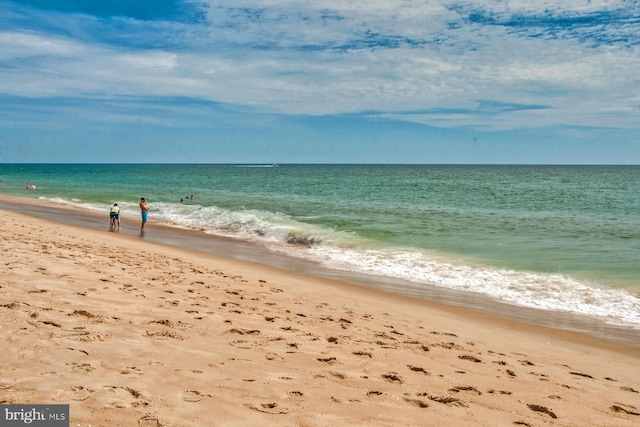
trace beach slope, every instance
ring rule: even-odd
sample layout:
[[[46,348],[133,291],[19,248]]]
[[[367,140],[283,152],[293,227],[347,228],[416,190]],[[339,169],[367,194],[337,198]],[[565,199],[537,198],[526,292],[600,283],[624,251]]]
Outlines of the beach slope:
[[[132,236],[65,225],[9,211],[1,211],[0,344],[0,403],[69,403],[72,426],[126,426],[422,426],[426,425],[521,426],[637,426],[640,421],[640,351],[573,333],[525,325],[474,312],[396,296],[351,285],[152,243]]]

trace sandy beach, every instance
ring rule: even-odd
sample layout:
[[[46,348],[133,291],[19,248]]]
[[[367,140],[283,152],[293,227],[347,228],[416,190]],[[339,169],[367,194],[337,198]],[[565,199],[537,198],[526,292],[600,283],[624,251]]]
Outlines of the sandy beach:
[[[365,426],[431,426],[450,425],[489,426],[636,426],[640,421],[640,350],[580,334],[523,324],[476,312],[394,295],[336,281],[146,241],[136,236],[71,226],[3,209],[0,219],[3,274],[0,278],[0,403],[69,403],[72,426]],[[151,222],[146,233],[154,233]]]

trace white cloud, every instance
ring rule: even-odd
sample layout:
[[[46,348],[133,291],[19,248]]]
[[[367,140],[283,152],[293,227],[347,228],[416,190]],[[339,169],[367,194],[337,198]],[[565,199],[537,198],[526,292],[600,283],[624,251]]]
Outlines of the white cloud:
[[[500,13],[506,15],[516,14],[537,15],[562,14],[567,14],[571,15],[615,10],[633,5],[633,0],[566,0],[562,1],[552,0],[539,0],[535,1],[525,0],[500,0],[496,1],[476,2],[463,2],[451,1],[450,4],[466,4],[468,6],[481,4],[482,9],[494,13]]]
[[[18,60],[24,58],[42,56],[56,56],[61,57],[77,55],[82,44],[63,38],[57,37],[46,37],[41,34],[31,32],[9,31],[4,31],[0,33],[0,60],[5,61],[9,61]]]
[[[612,110],[618,113],[615,125],[626,128],[640,128],[637,118],[640,87],[635,70],[640,69],[639,45],[620,43],[585,43],[582,27],[578,33],[561,23],[555,26],[552,18],[609,12],[637,6],[627,1],[539,1],[512,0],[475,2],[408,0],[400,1],[366,0],[310,2],[289,0],[219,1],[193,2],[208,5],[207,22],[194,24],[151,23],[143,38],[144,22],[118,20],[116,25],[135,30],[129,44],[123,36],[116,44],[107,39],[82,38],[49,33],[45,27],[27,30],[16,28],[0,33],[0,93],[18,96],[96,97],[102,99],[123,97],[185,97],[238,105],[270,113],[323,115],[375,111],[381,117],[418,122],[438,126],[473,126],[500,129],[564,124],[610,126]],[[488,112],[477,108],[481,100],[523,105],[523,110]],[[628,28],[609,28],[604,22],[589,30],[590,37],[615,39],[616,31],[628,32]],[[515,16],[545,17],[549,22],[537,21],[535,31],[526,25],[499,25]],[[157,45],[141,48],[137,45],[155,36],[163,38]],[[527,105],[545,106],[549,109],[526,109]],[[485,18],[468,18],[479,10]],[[74,16],[75,21],[90,18]],[[77,27],[88,28],[89,21]]]

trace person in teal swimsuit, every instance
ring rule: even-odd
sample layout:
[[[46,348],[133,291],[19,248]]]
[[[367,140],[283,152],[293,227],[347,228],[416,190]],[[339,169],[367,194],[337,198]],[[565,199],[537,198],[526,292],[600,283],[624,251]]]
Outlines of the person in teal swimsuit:
[[[141,229],[143,231],[148,218],[148,214],[149,208],[148,204],[145,198],[143,197],[142,196],[139,206],[141,210],[141,216],[142,220]]]

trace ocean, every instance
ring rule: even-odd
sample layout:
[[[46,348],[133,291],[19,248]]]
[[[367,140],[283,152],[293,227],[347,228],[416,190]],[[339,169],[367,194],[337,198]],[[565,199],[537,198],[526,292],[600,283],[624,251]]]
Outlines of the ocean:
[[[640,331],[640,166],[517,166],[495,165],[359,165],[61,164],[0,164],[0,194],[43,199],[107,214],[110,206],[117,201],[125,218],[139,218],[138,201],[144,196],[151,203],[150,220],[171,226],[264,245],[270,251],[318,263],[328,269],[399,280],[416,297],[438,289],[477,295],[511,306],[579,316],[587,322],[597,322]],[[25,188],[27,183],[35,185],[35,190]]]

